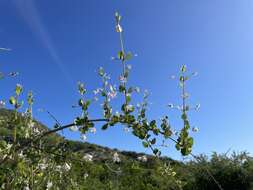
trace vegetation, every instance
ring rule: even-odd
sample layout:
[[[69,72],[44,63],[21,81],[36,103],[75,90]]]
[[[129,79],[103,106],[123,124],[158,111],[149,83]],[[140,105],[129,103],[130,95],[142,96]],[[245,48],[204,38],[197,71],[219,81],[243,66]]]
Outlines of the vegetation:
[[[249,190],[253,188],[253,158],[249,157],[245,152],[238,154],[233,153],[230,157],[225,154],[219,155],[214,152],[210,159],[206,156],[202,155],[198,156],[198,161],[180,162],[171,159],[167,157],[162,157],[158,158],[154,156],[141,153],[114,150],[85,142],[67,140],[58,135],[52,134],[52,138],[48,136],[44,139],[43,144],[48,143],[40,152],[41,155],[46,154],[50,161],[55,163],[59,169],[60,164],[69,163],[61,169],[68,169],[68,164],[71,168],[66,176],[62,173],[60,177],[60,170],[58,175],[54,176],[53,183],[59,181],[58,187],[68,189],[116,189],[166,189],[203,190],[212,190],[219,189],[207,172],[207,168],[219,182],[223,189],[238,190]],[[8,123],[8,118],[12,117],[15,112],[5,109],[0,109],[1,125],[1,129],[5,137],[11,136],[11,131],[7,125],[3,125],[3,123]],[[0,183],[4,185],[5,177],[5,171],[1,169],[0,178]],[[34,126],[48,131],[46,127],[38,122]],[[115,152],[120,159],[120,162],[113,162]],[[43,161],[39,166],[46,171],[50,171],[51,168],[44,168]],[[45,189],[46,183],[42,186],[43,182],[40,186],[33,189]],[[31,154],[31,152],[24,152],[22,156]],[[43,176],[42,172],[35,175]],[[11,142],[11,138],[5,140]],[[7,189],[3,185],[1,189]],[[78,182],[78,185],[73,182]]]

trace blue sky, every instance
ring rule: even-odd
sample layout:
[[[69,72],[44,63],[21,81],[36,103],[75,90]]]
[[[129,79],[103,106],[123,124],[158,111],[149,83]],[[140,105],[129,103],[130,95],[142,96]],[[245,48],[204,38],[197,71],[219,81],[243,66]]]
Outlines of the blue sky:
[[[190,1],[182,0],[177,1],[167,0],[152,1],[142,0],[114,1],[110,0],[104,1],[95,0],[89,1],[78,0],[72,1],[52,0],[0,0],[0,46],[11,48],[10,52],[0,53],[0,70],[5,72],[20,71],[20,76],[15,79],[8,79],[0,82],[1,94],[1,99],[7,99],[11,94],[16,83],[21,83],[24,87],[26,92],[31,89],[35,94],[35,118],[52,127],[54,123],[45,113],[36,112],[37,108],[43,108],[48,110],[53,114],[64,124],[71,123],[78,112],[70,107],[79,99],[76,90],[76,81],[83,81],[89,90],[94,89],[101,84],[94,71],[101,65],[111,74],[113,79],[117,79],[120,72],[120,64],[111,61],[110,57],[116,55],[119,49],[118,35],[114,32],[114,13],[117,9],[123,17],[122,23],[124,30],[124,34],[126,49],[138,54],[131,62],[133,68],[129,83],[151,91],[149,117],[156,119],[167,114],[170,119],[171,124],[177,128],[181,125],[178,112],[170,110],[165,106],[170,102],[179,103],[180,93],[177,82],[170,80],[170,76],[178,72],[180,65],[185,64],[192,71],[198,71],[199,76],[191,80],[187,87],[191,96],[189,101],[193,104],[202,103],[200,112],[190,114],[191,123],[201,129],[198,134],[194,134],[195,140],[194,153],[226,152],[230,148],[237,151],[242,150],[253,152],[252,143],[253,126],[251,126],[253,111],[253,92],[251,88],[253,81],[252,69],[253,51],[253,2],[249,0],[194,0]],[[105,132],[99,132],[95,135],[88,135],[88,141],[111,147],[127,150],[145,151],[138,140],[129,133],[124,133],[122,127],[118,126]],[[171,148],[163,150],[164,154],[177,158],[181,158],[171,144]],[[69,138],[78,139],[79,135],[65,130],[64,134]],[[94,108],[93,115],[99,112],[99,108]]]

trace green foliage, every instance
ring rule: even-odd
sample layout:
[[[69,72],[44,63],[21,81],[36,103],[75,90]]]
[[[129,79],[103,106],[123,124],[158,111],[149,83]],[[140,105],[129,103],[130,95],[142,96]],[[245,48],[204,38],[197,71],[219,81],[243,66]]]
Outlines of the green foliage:
[[[199,162],[193,161],[189,162],[187,165],[188,174],[186,176],[188,182],[184,189],[189,190],[214,190],[218,189],[216,184],[210,178],[207,174],[206,169],[208,169],[219,183],[224,190],[228,189],[231,190],[249,190],[253,189],[253,158],[248,156],[245,152],[239,154],[233,153],[230,157],[225,154],[218,155],[217,153],[213,153],[210,160],[207,156],[202,155],[198,157]]]

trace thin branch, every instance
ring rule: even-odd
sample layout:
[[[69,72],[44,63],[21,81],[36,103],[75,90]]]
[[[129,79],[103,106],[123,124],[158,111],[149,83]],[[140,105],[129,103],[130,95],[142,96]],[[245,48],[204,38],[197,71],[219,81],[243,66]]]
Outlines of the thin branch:
[[[46,111],[51,118],[56,122],[58,126],[61,126],[60,122],[56,119],[56,117],[47,110]]]
[[[42,139],[40,138],[42,138],[50,134],[55,133],[59,131],[63,130],[67,128],[69,128],[76,125],[74,124],[76,123],[72,123],[70,124],[56,128],[57,129],[50,130],[45,132],[36,138]],[[88,123],[93,122],[107,122],[110,120],[108,119],[91,119],[93,120],[88,120]]]

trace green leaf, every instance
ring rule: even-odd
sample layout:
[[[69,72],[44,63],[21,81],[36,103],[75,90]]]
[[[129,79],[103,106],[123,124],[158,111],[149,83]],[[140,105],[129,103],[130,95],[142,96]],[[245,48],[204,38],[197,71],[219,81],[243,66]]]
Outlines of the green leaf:
[[[109,126],[109,124],[107,123],[103,125],[101,129],[104,130],[106,130]]]
[[[154,134],[157,135],[159,134],[159,129],[158,128],[154,128],[153,131]]]
[[[78,117],[74,120],[74,124],[78,126],[80,126],[84,124],[85,122],[86,120],[87,122],[87,118],[82,118]]]
[[[78,106],[83,106],[84,104],[84,103],[83,99],[79,99],[78,104],[80,105]]]
[[[144,118],[145,118],[146,114],[145,115],[146,110],[144,109],[142,109],[141,112],[141,117]]]
[[[153,119],[150,123],[150,127],[152,128],[156,128],[156,121],[154,120]]]
[[[127,92],[131,94],[133,92],[134,88],[133,87],[129,87],[127,91]]]
[[[188,143],[190,147],[191,145],[191,148],[194,142],[193,138],[191,136],[189,139],[188,137]]]
[[[118,59],[123,60],[124,60],[124,53],[121,51],[119,51],[118,54]]]
[[[21,93],[23,89],[23,87],[19,84],[17,84],[16,87],[15,92],[18,97]]]
[[[158,156],[160,156],[161,153],[156,147],[153,151],[154,154]]]
[[[149,144],[145,141],[143,141],[142,144],[144,148],[148,148],[149,146]]]
[[[125,60],[130,60],[132,57],[132,53],[130,52],[128,52],[125,57]]]
[[[119,23],[121,19],[121,15],[117,12],[115,12],[115,18],[117,23]]]
[[[122,85],[119,86],[119,91],[122,92],[126,91],[125,90],[125,87]]]
[[[186,65],[183,65],[181,68],[181,72],[184,72],[182,73],[186,72]]]
[[[182,120],[187,120],[187,116],[184,112],[181,116]]]
[[[81,95],[83,95],[86,91],[86,90],[83,83],[79,82],[78,83],[78,90]]]
[[[180,76],[180,81],[183,82],[185,81],[184,76]]]
[[[164,136],[166,139],[170,137],[172,135],[172,131],[168,128],[167,127],[164,131]]]
[[[126,97],[126,102],[129,103],[131,101],[131,97],[132,96],[128,95]]]
[[[105,73],[103,68],[101,67],[99,67],[98,73],[101,77],[105,75],[103,74]]]
[[[153,145],[156,143],[156,138],[154,138],[149,142]]]
[[[29,105],[32,105],[34,100],[33,97],[33,95],[31,91],[28,93],[27,101]]]
[[[9,100],[9,101],[11,105],[15,105],[16,104],[16,100],[12,95]]]
[[[23,87],[19,84],[17,84],[16,87],[15,92],[18,97],[21,93],[23,89]]]
[[[180,150],[180,146],[181,147],[179,143],[178,142],[175,146],[177,150]]]

